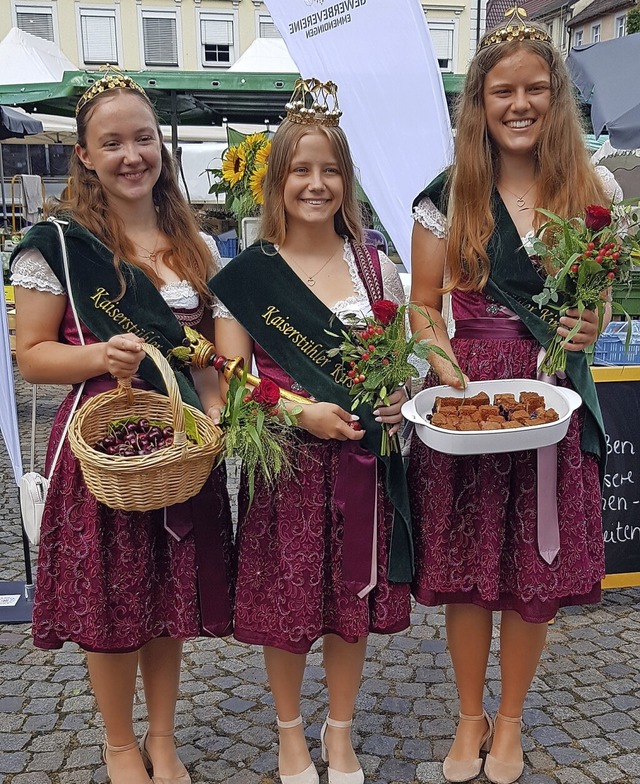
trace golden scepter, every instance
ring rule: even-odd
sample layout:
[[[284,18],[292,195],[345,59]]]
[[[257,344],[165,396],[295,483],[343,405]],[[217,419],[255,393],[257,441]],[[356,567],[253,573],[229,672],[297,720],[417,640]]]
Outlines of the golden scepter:
[[[217,353],[215,345],[197,331],[185,325],[184,329],[186,337],[182,345],[172,349],[171,353],[177,358],[195,368],[205,368],[211,366],[216,370],[223,373],[224,377],[228,382],[233,374],[241,379],[244,372],[244,360],[241,356],[230,359]],[[310,404],[315,401],[290,391],[280,388],[280,397],[290,402],[301,404]],[[247,373],[245,382],[254,387],[258,386],[260,380],[257,376]]]

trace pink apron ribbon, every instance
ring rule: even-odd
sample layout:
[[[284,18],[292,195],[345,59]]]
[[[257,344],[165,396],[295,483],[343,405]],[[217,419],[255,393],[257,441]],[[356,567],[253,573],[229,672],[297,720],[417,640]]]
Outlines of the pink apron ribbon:
[[[537,449],[537,542],[539,554],[547,564],[551,564],[559,552],[560,542],[557,503],[557,444]],[[495,340],[514,339],[534,339],[521,319],[496,318],[459,319],[456,323],[455,337],[465,339]],[[538,373],[538,380],[552,384],[556,384],[556,377]],[[544,347],[539,353],[537,367],[539,368],[545,354]]]
[[[342,569],[343,581],[348,588],[360,598],[364,598],[377,584],[377,458],[354,441],[343,441],[334,488],[334,502],[343,515],[344,527],[342,549]]]

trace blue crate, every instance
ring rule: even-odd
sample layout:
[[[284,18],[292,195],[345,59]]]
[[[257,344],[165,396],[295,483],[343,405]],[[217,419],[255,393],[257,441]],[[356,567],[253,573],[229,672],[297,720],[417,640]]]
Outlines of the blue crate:
[[[632,321],[632,332],[628,350],[624,350],[627,336],[627,322],[612,322],[608,325],[600,336],[595,346],[594,359],[594,365],[640,365],[640,321]]]
[[[221,257],[226,258],[234,258],[238,253],[238,239],[236,231],[232,230],[213,237],[215,238]]]

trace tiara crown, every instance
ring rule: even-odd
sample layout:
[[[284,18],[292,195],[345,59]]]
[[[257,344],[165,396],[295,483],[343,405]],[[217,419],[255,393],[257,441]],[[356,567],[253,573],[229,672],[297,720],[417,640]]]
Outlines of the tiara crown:
[[[552,43],[551,35],[536,27],[529,24],[526,19],[526,11],[520,7],[516,6],[504,12],[506,20],[503,26],[490,32],[484,36],[480,43],[479,50],[494,44],[518,40],[535,40]]]
[[[295,82],[292,95],[285,107],[287,111],[287,119],[293,122],[301,124],[315,124],[329,126],[337,126],[342,113],[339,109],[337,95],[337,85],[330,81],[324,83],[315,78],[305,79],[299,79]]]
[[[118,67],[109,65],[100,66],[100,70],[105,72],[104,76],[97,80],[83,93],[76,106],[75,113],[76,117],[83,107],[98,95],[106,91],[114,89],[127,89],[134,90],[146,96],[146,94],[143,88],[130,77],[124,74]]]

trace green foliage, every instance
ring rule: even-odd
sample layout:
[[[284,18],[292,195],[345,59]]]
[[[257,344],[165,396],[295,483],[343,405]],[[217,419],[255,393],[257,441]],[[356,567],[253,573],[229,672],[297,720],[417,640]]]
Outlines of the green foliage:
[[[626,24],[626,34],[628,35],[640,32],[640,10],[634,8],[629,11],[627,15]]]

